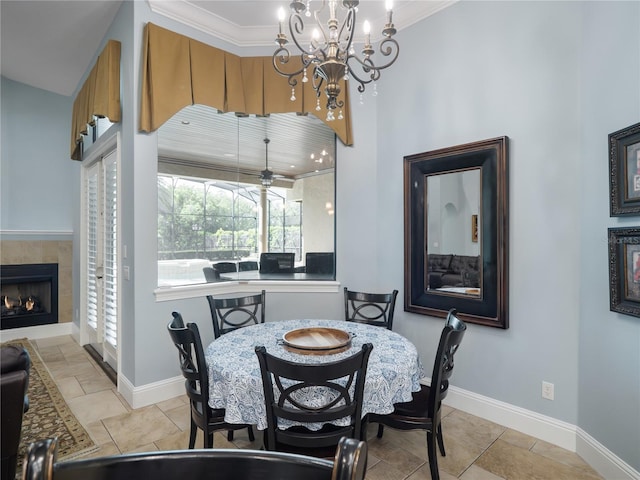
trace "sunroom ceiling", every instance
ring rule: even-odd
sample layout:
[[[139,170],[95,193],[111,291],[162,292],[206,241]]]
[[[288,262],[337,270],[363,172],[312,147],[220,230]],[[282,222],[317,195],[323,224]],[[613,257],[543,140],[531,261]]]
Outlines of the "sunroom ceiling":
[[[269,138],[268,153],[269,167],[274,173],[292,178],[335,167],[335,133],[313,115],[301,116],[294,114],[273,114],[267,117],[257,117],[253,115],[245,117],[238,117],[232,113],[220,114],[214,109],[200,105],[193,105],[185,108],[162,126],[158,132],[158,154],[164,158],[179,159],[214,165],[232,169],[239,168],[243,171],[252,171],[258,173],[265,168],[265,138]],[[329,154],[322,155],[323,150]]]

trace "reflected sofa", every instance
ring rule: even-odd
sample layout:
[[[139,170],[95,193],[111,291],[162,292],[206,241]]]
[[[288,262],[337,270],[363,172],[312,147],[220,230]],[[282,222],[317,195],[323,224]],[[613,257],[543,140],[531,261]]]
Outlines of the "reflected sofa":
[[[428,254],[427,265],[427,270],[430,289],[435,289],[443,287],[474,287],[476,288],[480,286],[480,276],[479,267],[480,261],[479,256],[469,256],[449,254]]]

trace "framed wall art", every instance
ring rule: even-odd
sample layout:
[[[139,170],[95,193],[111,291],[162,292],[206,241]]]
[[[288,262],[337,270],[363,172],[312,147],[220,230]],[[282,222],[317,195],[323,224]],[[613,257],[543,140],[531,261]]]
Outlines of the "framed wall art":
[[[629,127],[610,134],[609,139],[610,183],[610,216],[636,215],[640,214],[640,122]]]
[[[471,234],[471,238],[472,242],[477,243],[478,241],[478,215],[476,214],[475,213],[472,217]]]
[[[610,297],[610,310],[632,316],[640,317],[640,227],[608,228],[609,263]]]

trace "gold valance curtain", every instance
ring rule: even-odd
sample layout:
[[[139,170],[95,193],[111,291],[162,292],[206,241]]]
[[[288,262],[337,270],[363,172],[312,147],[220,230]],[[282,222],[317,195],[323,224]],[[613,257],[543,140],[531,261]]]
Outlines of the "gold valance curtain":
[[[115,40],[109,40],[99,56],[88,77],[75,98],[73,106],[71,132],[71,141],[70,150],[72,160],[81,160],[82,144],[82,135],[87,133],[87,124],[93,124],[93,116],[108,117],[111,122],[115,123],[121,121],[120,88],[120,66],[121,44]]]
[[[240,57],[155,25],[149,22],[145,27],[143,44],[143,76],[140,121],[140,131],[152,132],[187,105],[196,104],[206,105],[224,112],[237,112],[260,115],[291,112],[314,114],[334,130],[345,145],[352,145],[352,138],[348,89],[344,81],[339,99],[344,101],[343,118],[326,122],[326,99],[321,97],[321,111],[316,111],[316,96],[310,82],[304,83],[299,82],[296,88],[296,101],[290,101],[291,89],[286,78],[276,72],[272,63],[272,57]]]

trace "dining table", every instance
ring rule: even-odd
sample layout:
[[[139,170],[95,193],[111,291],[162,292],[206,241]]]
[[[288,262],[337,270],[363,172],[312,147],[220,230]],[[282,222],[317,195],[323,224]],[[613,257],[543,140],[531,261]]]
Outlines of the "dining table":
[[[209,379],[209,406],[216,409],[225,408],[225,422],[255,425],[258,430],[267,429],[267,419],[260,367],[255,350],[255,346],[264,346],[269,354],[289,361],[308,364],[319,364],[337,361],[356,354],[365,342],[373,345],[366,372],[362,410],[362,417],[369,413],[388,414],[394,410],[394,404],[412,400],[412,392],[420,391],[420,380],[425,372],[415,345],[402,335],[382,327],[341,320],[315,319],[295,319],[270,322],[240,328],[219,337],[207,346],[205,353]],[[283,339],[286,333],[308,328],[327,328],[341,330],[349,334],[350,343],[334,353],[322,354],[299,353],[296,349],[288,348]],[[287,428],[295,424],[280,421],[279,427]],[[322,425],[304,424],[312,430],[320,429]]]

